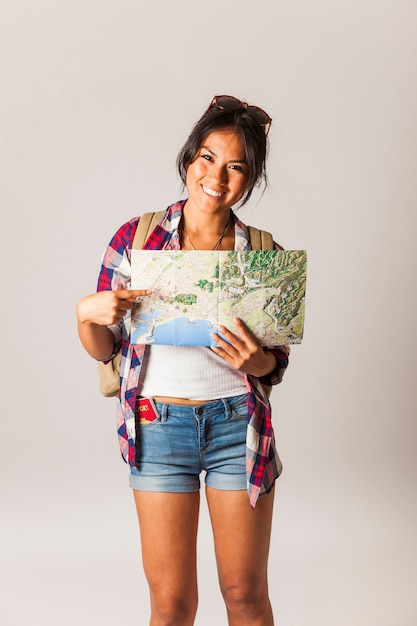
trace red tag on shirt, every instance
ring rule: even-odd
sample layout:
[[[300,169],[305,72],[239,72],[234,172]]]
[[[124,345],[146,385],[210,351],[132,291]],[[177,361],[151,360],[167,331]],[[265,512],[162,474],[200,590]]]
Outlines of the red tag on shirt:
[[[151,398],[138,398],[136,408],[136,412],[138,419],[139,423],[147,423],[155,421],[159,417],[154,403]]]

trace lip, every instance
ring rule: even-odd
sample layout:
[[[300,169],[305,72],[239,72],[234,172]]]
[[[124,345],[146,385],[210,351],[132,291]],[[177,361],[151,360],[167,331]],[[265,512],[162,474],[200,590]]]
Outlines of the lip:
[[[220,191],[213,189],[212,188],[202,184],[202,188],[205,194],[212,198],[218,199],[222,197],[225,193],[225,192]]]

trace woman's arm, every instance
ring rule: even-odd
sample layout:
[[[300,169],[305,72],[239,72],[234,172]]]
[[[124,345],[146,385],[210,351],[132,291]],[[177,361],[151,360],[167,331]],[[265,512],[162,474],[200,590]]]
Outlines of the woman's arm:
[[[101,267],[97,285],[97,292],[80,300],[77,305],[78,330],[81,343],[89,354],[97,360],[109,360],[118,350],[121,333],[121,321],[126,313],[131,307],[137,295],[145,295],[144,291],[130,291],[130,252],[134,235],[138,222],[138,218],[133,218],[121,226],[112,238],[103,255]]]
[[[114,352],[115,336],[108,326],[120,323],[127,311],[131,309],[137,298],[151,294],[150,290],[134,290],[122,289],[115,291],[100,291],[84,298],[78,302],[77,307],[78,331],[81,342],[88,353],[97,360],[105,360],[111,358]]]

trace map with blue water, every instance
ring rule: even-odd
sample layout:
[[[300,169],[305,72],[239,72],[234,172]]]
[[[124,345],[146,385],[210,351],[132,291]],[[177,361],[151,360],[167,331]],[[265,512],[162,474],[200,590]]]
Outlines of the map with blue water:
[[[137,344],[160,344],[186,346],[209,346],[214,344],[211,333],[216,332],[219,323],[235,333],[234,316],[242,319],[264,347],[272,347],[284,343],[294,344],[301,343],[303,335],[307,261],[305,250],[232,251],[132,250],[132,289],[151,289],[152,295],[138,299],[132,310],[131,341]]]

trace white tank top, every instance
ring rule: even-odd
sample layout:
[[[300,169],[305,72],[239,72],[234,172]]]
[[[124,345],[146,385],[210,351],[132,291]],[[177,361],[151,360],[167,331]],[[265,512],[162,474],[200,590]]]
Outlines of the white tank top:
[[[195,400],[209,400],[234,396],[246,393],[247,389],[244,374],[228,364],[208,347],[199,347],[156,345],[146,346],[140,374],[137,394],[146,397],[162,396],[184,398]]]

